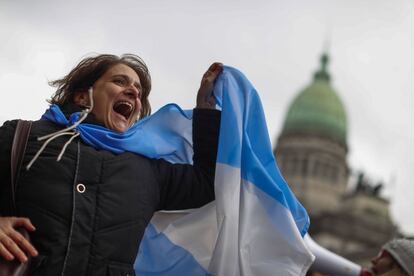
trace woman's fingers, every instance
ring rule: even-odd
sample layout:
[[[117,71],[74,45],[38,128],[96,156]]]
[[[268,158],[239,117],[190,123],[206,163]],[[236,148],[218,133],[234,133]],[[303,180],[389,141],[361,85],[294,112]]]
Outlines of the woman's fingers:
[[[33,256],[37,256],[37,252],[33,245],[15,228],[24,228],[30,231],[34,231],[36,229],[28,218],[14,217],[0,217],[0,255],[7,260],[12,260],[16,258],[21,262],[27,262],[27,254]]]
[[[221,63],[216,62],[211,65],[207,71],[203,76],[200,87],[197,97],[197,108],[207,108],[211,109],[215,108],[215,100],[212,94],[212,92],[214,87],[214,83],[218,75],[221,73],[223,68],[223,64]]]
[[[15,241],[14,241],[9,237],[5,235],[1,235],[3,236],[0,236],[0,243],[5,250],[3,251],[7,253],[8,252],[10,253],[21,262],[25,262],[27,261],[27,257],[25,254],[19,247],[16,243]]]
[[[37,256],[38,252],[37,251],[31,244],[22,234],[17,231],[13,231],[15,232],[11,232],[9,236],[20,248],[32,256]]]
[[[34,225],[31,223],[30,219],[21,217],[15,217],[13,223],[14,226],[20,226],[25,228],[30,231],[34,231],[35,229]]]
[[[9,261],[15,260],[14,259],[14,255],[9,252],[11,251],[8,251],[6,247],[0,242],[0,256]]]
[[[219,73],[222,71],[223,64],[218,62],[216,62],[211,65],[210,66],[204,75],[202,81],[202,85],[203,83],[204,82],[214,82]]]

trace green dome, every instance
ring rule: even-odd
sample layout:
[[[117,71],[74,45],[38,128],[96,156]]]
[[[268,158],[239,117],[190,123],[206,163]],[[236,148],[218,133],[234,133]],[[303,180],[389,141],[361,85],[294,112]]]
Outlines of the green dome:
[[[282,134],[301,133],[305,133],[314,134],[332,139],[346,145],[347,125],[346,114],[342,102],[330,84],[330,76],[326,70],[326,66],[328,61],[328,56],[324,53],[321,58],[321,67],[319,71],[315,73],[313,82],[300,93],[293,101],[288,111],[284,124]]]

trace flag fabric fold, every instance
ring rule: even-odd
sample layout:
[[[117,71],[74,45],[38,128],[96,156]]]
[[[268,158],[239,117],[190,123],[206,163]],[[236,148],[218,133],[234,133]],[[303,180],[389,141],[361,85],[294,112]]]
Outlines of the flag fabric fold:
[[[305,210],[292,193],[277,167],[272,151],[263,110],[258,93],[244,75],[236,69],[225,66],[215,84],[214,93],[218,105],[222,110],[215,180],[215,201],[198,209],[173,212],[160,212],[155,215],[147,228],[134,266],[138,275],[221,275],[225,276],[248,275],[304,275],[315,258],[305,244],[303,238],[309,228],[309,218]],[[182,134],[185,143],[180,142],[178,149],[187,152],[175,159],[166,154],[160,157],[172,162],[191,162],[187,156],[191,156],[191,115],[174,106],[162,109],[147,119],[142,127],[143,132],[150,130],[160,137],[160,147],[174,148],[174,145],[163,145],[170,140],[168,135],[172,133],[176,142]],[[156,119],[152,123],[153,117],[163,117],[163,125],[158,128]],[[172,112],[178,116],[169,117],[167,112]]]

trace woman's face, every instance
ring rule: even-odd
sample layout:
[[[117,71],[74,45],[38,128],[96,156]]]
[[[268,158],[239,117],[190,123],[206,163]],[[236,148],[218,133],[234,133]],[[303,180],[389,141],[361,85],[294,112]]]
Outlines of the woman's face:
[[[94,105],[92,112],[99,123],[103,123],[108,128],[117,132],[125,132],[138,118],[141,107],[141,103],[140,98],[142,90],[139,77],[133,69],[124,64],[118,64],[109,68],[93,85],[93,93]]]

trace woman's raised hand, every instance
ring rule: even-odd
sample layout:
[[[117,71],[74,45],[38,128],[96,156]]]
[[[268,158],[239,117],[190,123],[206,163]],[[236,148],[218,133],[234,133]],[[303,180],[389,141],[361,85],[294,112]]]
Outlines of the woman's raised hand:
[[[215,105],[216,103],[214,97],[212,93],[214,87],[214,83],[218,75],[222,72],[223,68],[223,64],[222,63],[214,62],[209,68],[202,78],[200,88],[197,95],[197,103],[196,107],[198,108],[211,109],[215,109]]]
[[[0,217],[0,257],[1,257],[9,261],[13,261],[16,257],[20,262],[27,262],[27,254],[33,256],[37,256],[38,253],[28,240],[24,238],[22,234],[21,234],[15,229],[19,227],[24,227],[29,231],[33,231],[36,229],[28,218],[16,217]]]

